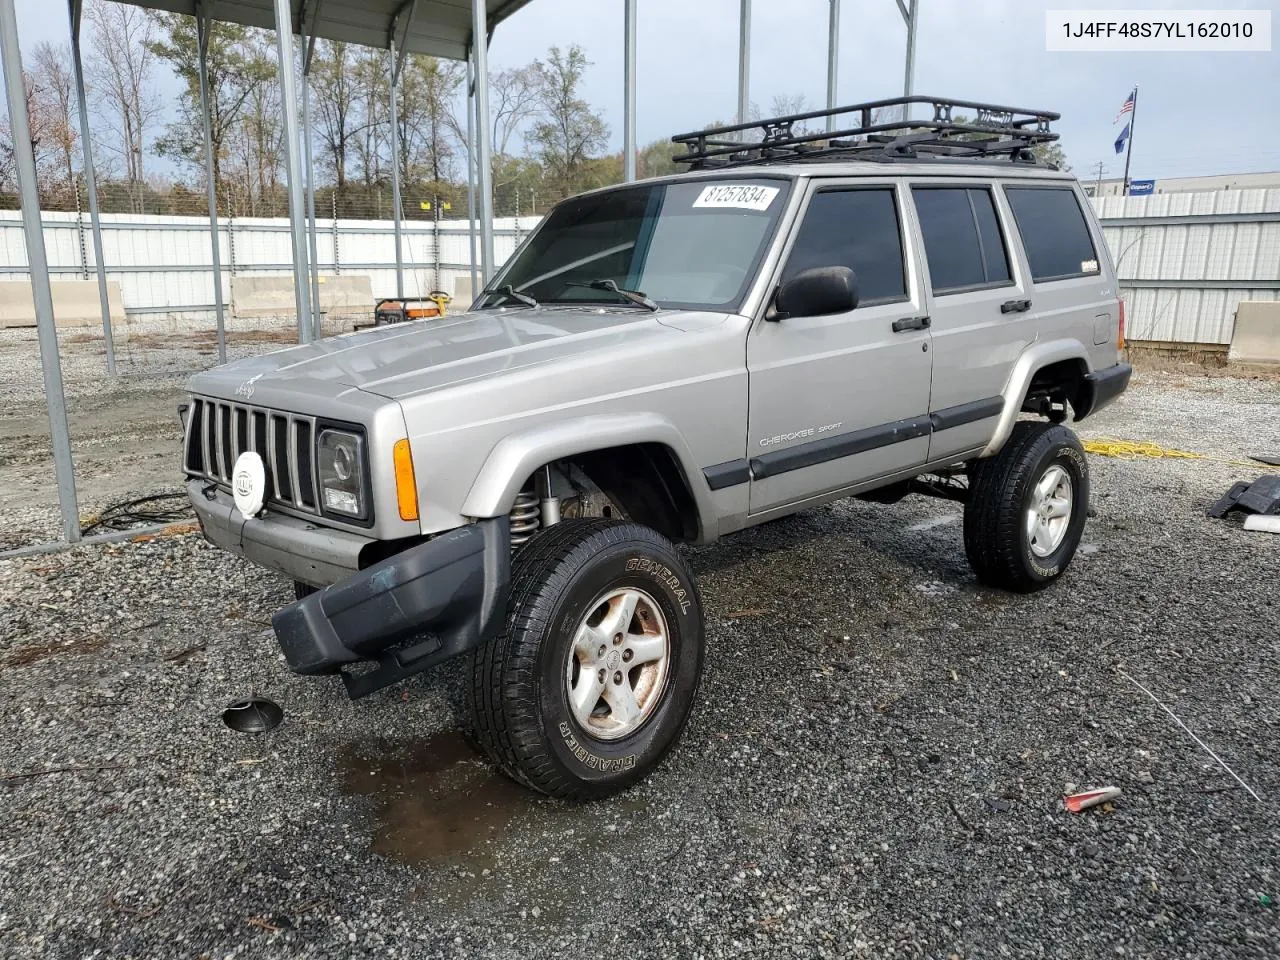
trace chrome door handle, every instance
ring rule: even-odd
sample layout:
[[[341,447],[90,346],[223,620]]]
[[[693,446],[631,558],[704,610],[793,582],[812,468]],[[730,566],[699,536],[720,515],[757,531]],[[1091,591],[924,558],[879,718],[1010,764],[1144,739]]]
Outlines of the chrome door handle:
[[[902,332],[927,329],[931,324],[931,320],[929,316],[918,316],[899,319],[893,322],[892,327],[893,332],[898,333]]]
[[[1002,314],[1028,311],[1031,307],[1031,301],[1028,299],[1010,300],[1002,303],[1000,309]]]

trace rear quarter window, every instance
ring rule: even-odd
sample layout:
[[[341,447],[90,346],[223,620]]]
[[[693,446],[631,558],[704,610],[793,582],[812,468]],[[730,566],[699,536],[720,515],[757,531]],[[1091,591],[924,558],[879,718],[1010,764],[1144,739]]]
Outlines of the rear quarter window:
[[[1041,282],[1099,274],[1100,265],[1084,213],[1081,208],[1075,191],[1070,187],[1017,187],[1005,186],[1005,193],[1013,213],[1034,282]]]

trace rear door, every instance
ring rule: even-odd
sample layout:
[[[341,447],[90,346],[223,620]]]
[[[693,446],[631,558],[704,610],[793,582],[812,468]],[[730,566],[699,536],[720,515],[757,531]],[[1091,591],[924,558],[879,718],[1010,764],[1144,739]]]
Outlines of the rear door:
[[[928,459],[937,460],[985,446],[1004,405],[1002,395],[1014,361],[1035,337],[1032,300],[1026,276],[1019,267],[1010,243],[1009,215],[1001,195],[988,180],[912,180],[910,191],[924,251],[935,357],[929,409],[933,430]]]
[[[1100,231],[1090,228],[1097,223],[1085,215],[1087,200],[1073,181],[1028,182],[1010,181],[1003,188],[1024,251],[1040,338],[1045,341],[1068,338],[1095,347],[1094,356],[1113,356],[1118,324],[1118,292],[1111,272],[1105,268],[1107,253]]]
[[[856,272],[859,303],[853,311],[833,315],[757,321],[748,340],[749,399],[748,458],[751,474],[750,513],[757,514],[924,463],[928,452],[928,396],[932,354],[914,245],[908,239],[904,187],[887,177],[881,180],[814,181],[783,261],[781,281],[812,267],[847,266]]]

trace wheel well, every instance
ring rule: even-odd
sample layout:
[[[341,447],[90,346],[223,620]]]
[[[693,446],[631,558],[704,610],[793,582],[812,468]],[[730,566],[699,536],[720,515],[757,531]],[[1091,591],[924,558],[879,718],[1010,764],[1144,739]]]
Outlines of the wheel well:
[[[1049,364],[1037,370],[1028,386],[1021,409],[1025,412],[1037,413],[1059,422],[1066,418],[1066,407],[1069,402],[1074,408],[1079,409],[1082,388],[1087,369],[1083,361],[1079,359],[1066,359]]]
[[[563,461],[577,466],[608,496],[624,509],[633,520],[656,530],[673,541],[692,541],[698,537],[699,521],[697,507],[682,469],[673,452],[661,443],[640,443],[597,450],[566,457]]]

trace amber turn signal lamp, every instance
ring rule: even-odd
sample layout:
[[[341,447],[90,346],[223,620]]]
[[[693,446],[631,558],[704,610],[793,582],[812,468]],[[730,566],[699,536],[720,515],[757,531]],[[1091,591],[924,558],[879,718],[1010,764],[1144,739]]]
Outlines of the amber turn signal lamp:
[[[410,446],[408,439],[401,439],[395,443],[393,450],[393,458],[399,514],[402,520],[415,521],[419,519],[419,513],[416,482]]]

